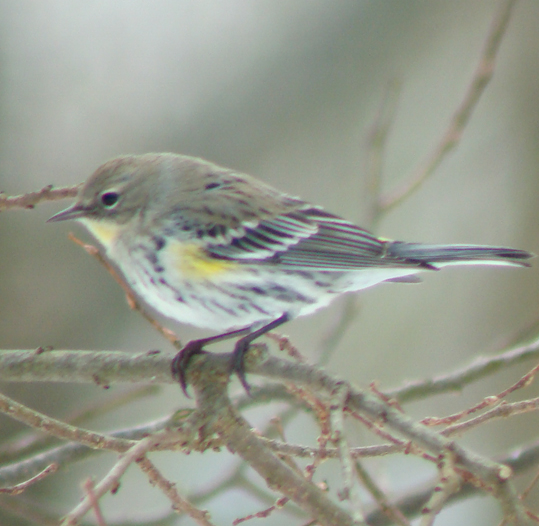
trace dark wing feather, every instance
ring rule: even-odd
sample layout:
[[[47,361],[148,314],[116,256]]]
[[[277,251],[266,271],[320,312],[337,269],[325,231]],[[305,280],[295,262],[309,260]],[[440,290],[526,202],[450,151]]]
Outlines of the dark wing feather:
[[[245,227],[235,232],[227,232],[232,238],[226,243],[211,243],[207,251],[214,256],[229,259],[252,261],[264,261],[273,257],[277,253],[282,252],[315,234],[319,227],[310,221],[299,212],[294,211],[271,219],[264,219],[254,226],[250,227]]]
[[[256,226],[245,228],[243,233],[226,244],[213,244],[206,248],[211,256],[254,264],[278,265],[282,268],[297,270],[339,271],[348,270],[357,270],[376,266],[403,267],[431,267],[418,260],[396,257],[387,257],[386,251],[388,243],[379,239],[369,232],[341,218],[316,207],[309,206],[301,210],[297,210],[260,221]]]

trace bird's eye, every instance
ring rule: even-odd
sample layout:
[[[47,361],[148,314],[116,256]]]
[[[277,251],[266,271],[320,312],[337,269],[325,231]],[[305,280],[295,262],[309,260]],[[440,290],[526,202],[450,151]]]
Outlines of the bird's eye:
[[[116,205],[118,201],[120,196],[117,192],[106,192],[101,195],[101,201],[106,208],[112,208]]]

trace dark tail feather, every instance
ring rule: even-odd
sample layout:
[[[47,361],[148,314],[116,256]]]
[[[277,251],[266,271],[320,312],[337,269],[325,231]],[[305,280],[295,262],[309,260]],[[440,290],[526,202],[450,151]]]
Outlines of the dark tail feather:
[[[471,245],[431,245],[416,243],[397,242],[390,243],[386,257],[402,258],[417,261],[435,267],[453,264],[472,264],[530,266],[526,260],[532,258],[534,254],[521,250],[503,247],[498,247]]]

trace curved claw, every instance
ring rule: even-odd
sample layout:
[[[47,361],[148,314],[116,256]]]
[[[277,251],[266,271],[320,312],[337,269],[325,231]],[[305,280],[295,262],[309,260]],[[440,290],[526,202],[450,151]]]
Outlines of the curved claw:
[[[187,391],[186,371],[192,357],[196,355],[205,353],[203,347],[207,340],[191,340],[176,354],[171,363],[171,371],[173,378],[178,381],[184,394],[187,398],[191,398]]]
[[[251,342],[249,336],[238,340],[235,345],[229,367],[231,373],[235,373],[240,381],[247,394],[250,396],[251,394],[250,386],[246,379],[245,373],[244,358]]]
[[[230,366],[230,371],[236,374],[249,397],[251,394],[250,386],[246,380],[245,374],[244,357],[250,345],[254,340],[273,329],[281,325],[290,319],[290,315],[288,313],[284,313],[278,318],[274,320],[255,331],[248,334],[237,341],[235,345]]]
[[[203,347],[208,344],[223,341],[234,337],[244,335],[236,342],[230,364],[230,372],[236,374],[248,395],[250,395],[250,388],[245,376],[244,357],[251,342],[267,332],[279,326],[289,320],[291,315],[284,313],[278,318],[265,325],[257,330],[250,332],[250,327],[235,330],[215,336],[203,339],[189,341],[177,354],[173,359],[171,363],[171,371],[173,378],[179,382],[183,392],[186,397],[190,398],[187,392],[186,372],[189,362],[194,355],[205,353]]]

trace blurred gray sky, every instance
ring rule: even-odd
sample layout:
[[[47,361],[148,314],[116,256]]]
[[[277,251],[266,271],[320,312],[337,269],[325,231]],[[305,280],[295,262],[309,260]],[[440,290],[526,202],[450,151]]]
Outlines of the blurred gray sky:
[[[385,161],[384,189],[410,174],[433,148],[467,88],[497,4],[491,1],[229,0],[94,1],[0,0],[0,189],[13,195],[46,186],[80,183],[101,163],[117,154],[168,151],[198,155],[251,174],[354,220],[362,221],[368,201],[365,184],[366,138],[389,80],[402,81],[401,98]],[[377,234],[413,241],[504,244],[539,252],[537,195],[539,58],[539,2],[521,1],[502,45],[495,77],[478,106],[460,146],[428,183],[378,225]],[[387,387],[445,371],[468,361],[479,352],[493,350],[500,339],[534,319],[537,313],[538,270],[462,268],[427,276],[423,286],[385,285],[363,295],[360,315],[333,354],[329,369],[361,384],[378,378]],[[136,314],[128,311],[121,291],[98,265],[65,237],[69,230],[89,239],[77,225],[45,225],[45,219],[68,203],[40,205],[35,211],[15,211],[0,215],[0,348],[32,348],[46,344],[60,348],[145,350],[153,348],[171,349]],[[93,386],[6,386],[6,390],[42,410],[60,416],[97,391]],[[284,328],[305,355],[315,360],[323,338],[341,313],[342,301],[332,308]],[[170,388],[158,403],[158,415],[183,403],[178,389]],[[451,411],[463,401],[436,401],[430,412]],[[156,414],[155,406],[148,403],[125,418]],[[237,510],[219,509],[221,523],[237,516]],[[502,432],[491,453],[515,438]],[[203,335],[192,328],[179,327],[183,339]],[[472,437],[470,443],[484,445],[481,437]]]

